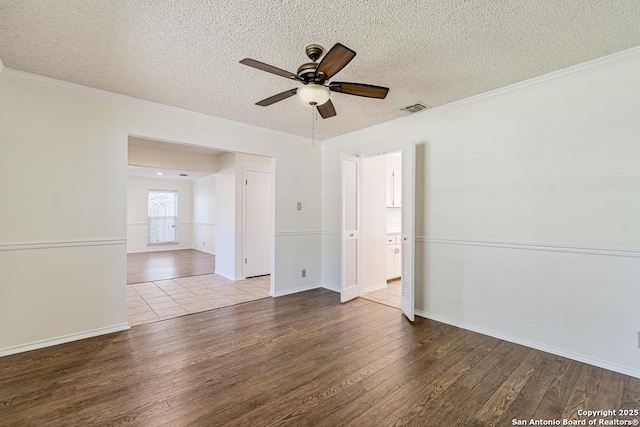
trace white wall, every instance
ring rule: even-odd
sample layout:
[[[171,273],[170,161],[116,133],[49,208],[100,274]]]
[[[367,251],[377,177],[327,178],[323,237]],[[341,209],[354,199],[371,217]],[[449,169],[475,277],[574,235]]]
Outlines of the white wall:
[[[192,182],[188,180],[159,179],[128,176],[127,181],[127,253],[162,251],[169,250],[190,249],[194,247],[193,237],[194,233],[193,199],[192,194]],[[176,191],[178,195],[178,244],[160,244],[148,245],[148,190],[163,190]]]
[[[361,224],[360,243],[362,260],[365,267],[362,272],[361,292],[367,292],[386,287],[386,258],[387,254],[386,241],[387,224],[386,205],[386,181],[387,161],[385,156],[375,156],[362,159],[361,164]]]
[[[306,139],[115,95],[5,68],[0,75],[0,191],[4,200],[0,207],[0,269],[2,276],[0,290],[0,355],[127,328],[125,307],[126,257],[127,140],[129,135],[275,157],[276,161],[275,218],[276,235],[275,256],[278,261],[274,274],[276,293],[293,292],[306,286],[295,269],[297,263],[308,263],[309,270],[320,272],[319,256],[307,257],[304,253],[318,251],[306,234],[290,234],[300,232],[319,237],[320,215],[320,167],[319,148],[313,148]],[[305,200],[305,210],[299,213],[295,208],[298,200]]]
[[[323,284],[335,289],[340,283],[339,239],[340,213],[340,153],[363,154],[393,151],[410,142],[417,141],[416,308],[419,314],[640,377],[640,350],[638,346],[640,286],[640,124],[640,52],[637,48],[632,54],[625,53],[496,92],[327,141],[322,149],[323,241]]]
[[[247,154],[238,153],[235,157],[236,177],[236,190],[235,197],[236,203],[235,207],[236,225],[235,229],[236,233],[235,238],[235,275],[240,278],[244,278],[244,216],[244,174],[247,168],[270,172],[271,170],[271,159],[267,157],[249,155]],[[271,205],[265,206],[265,210],[271,210]]]
[[[215,177],[215,197],[216,201],[215,210],[215,247],[218,248],[216,255],[215,266],[215,273],[223,276],[232,280],[236,279],[236,265],[235,261],[236,247],[236,167],[235,163],[236,159],[235,153],[226,153],[219,156],[218,164],[219,170]]]
[[[258,156],[241,153],[226,153],[218,156],[218,172],[215,179],[216,203],[215,217],[216,231],[216,246],[218,250],[216,256],[216,273],[232,280],[244,279],[244,203],[243,199],[244,183],[244,173],[247,168],[271,172],[271,159],[263,156]],[[319,268],[316,273],[319,279]],[[264,208],[270,210],[271,205]]]
[[[132,165],[148,167],[156,167],[168,169],[216,173],[217,169],[217,159],[215,155],[206,153],[199,153],[184,151],[177,149],[169,149],[144,145],[136,145],[135,143],[138,139],[134,137],[129,137],[128,152],[128,164]]]
[[[211,254],[215,254],[215,211],[216,207],[215,198],[215,174],[209,176],[193,180],[192,183],[194,210],[194,232],[193,245],[195,249]]]

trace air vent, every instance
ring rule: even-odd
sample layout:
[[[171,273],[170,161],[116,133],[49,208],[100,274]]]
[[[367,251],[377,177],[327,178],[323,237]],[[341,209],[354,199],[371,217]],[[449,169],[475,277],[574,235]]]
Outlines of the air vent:
[[[402,109],[402,110],[407,111],[413,113],[421,111],[429,108],[431,107],[427,105],[419,102],[413,105],[411,105]]]
[[[189,174],[181,173],[178,175],[182,177],[187,177],[188,175]]]

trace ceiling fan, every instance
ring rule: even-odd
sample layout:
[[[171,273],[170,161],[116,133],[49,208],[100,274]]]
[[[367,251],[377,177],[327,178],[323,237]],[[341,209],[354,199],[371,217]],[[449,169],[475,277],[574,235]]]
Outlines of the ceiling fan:
[[[305,50],[312,62],[303,63],[297,70],[297,74],[248,58],[241,60],[240,63],[251,67],[300,82],[301,86],[286,91],[257,102],[256,105],[263,106],[268,106],[297,94],[304,102],[316,107],[321,116],[325,119],[336,115],[336,111],[330,99],[331,92],[335,92],[371,98],[385,99],[389,89],[385,87],[357,83],[343,82],[329,82],[331,78],[346,66],[355,57],[356,52],[337,42],[327,53],[318,64],[317,60],[322,57],[325,50],[322,46],[315,44],[308,45]]]

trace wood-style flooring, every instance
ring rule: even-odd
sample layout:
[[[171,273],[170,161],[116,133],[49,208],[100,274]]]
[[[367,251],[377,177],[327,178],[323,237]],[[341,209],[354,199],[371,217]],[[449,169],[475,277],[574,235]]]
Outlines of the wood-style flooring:
[[[640,380],[419,317],[412,326],[399,310],[361,299],[340,305],[338,294],[325,290],[315,290],[283,297],[271,298],[135,327],[128,331],[0,358],[0,426],[121,426],[125,425],[264,426],[380,426],[403,425],[436,426],[512,426],[512,419],[585,419],[577,414],[578,409],[640,409]]]
[[[127,284],[131,284],[164,280],[193,276],[210,274],[214,274],[214,263],[215,259],[214,255],[191,249],[181,250],[163,251],[127,254]]]

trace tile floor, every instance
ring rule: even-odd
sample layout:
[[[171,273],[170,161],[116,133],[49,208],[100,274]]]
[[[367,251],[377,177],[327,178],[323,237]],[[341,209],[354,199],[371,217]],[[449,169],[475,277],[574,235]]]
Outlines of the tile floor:
[[[236,304],[268,297],[270,284],[270,276],[263,276],[235,282],[214,274],[195,276],[176,279],[141,283],[127,286],[127,320],[131,326],[149,323]]]
[[[367,293],[362,296],[362,298],[383,304],[396,308],[400,308],[401,290],[401,280],[397,279],[387,283],[387,288]]]

